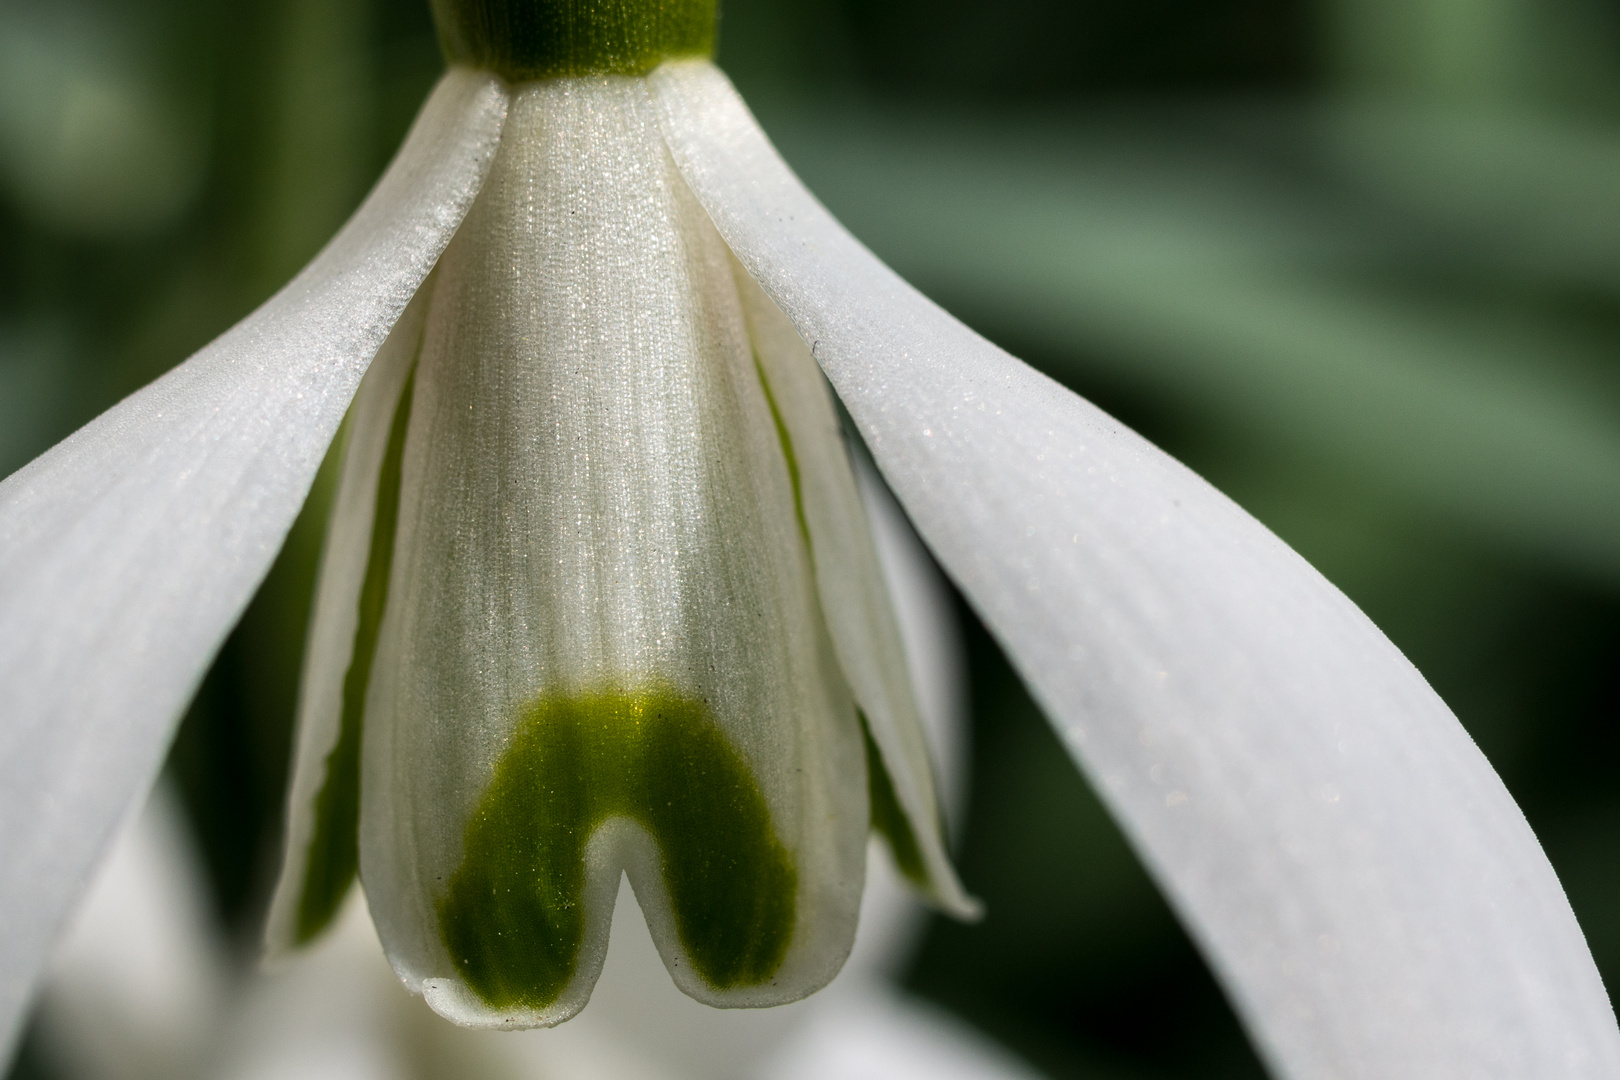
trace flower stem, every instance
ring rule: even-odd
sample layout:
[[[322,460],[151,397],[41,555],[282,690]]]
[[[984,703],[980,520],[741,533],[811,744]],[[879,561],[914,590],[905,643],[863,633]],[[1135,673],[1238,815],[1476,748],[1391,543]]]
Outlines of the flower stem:
[[[431,0],[443,50],[449,62],[490,70],[511,81],[595,74],[644,75],[669,58],[713,55],[719,0]]]

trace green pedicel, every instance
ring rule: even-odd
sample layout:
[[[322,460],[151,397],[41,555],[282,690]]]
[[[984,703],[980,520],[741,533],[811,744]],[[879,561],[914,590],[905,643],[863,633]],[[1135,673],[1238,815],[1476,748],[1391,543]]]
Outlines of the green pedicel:
[[[441,45],[448,62],[489,70],[511,81],[582,75],[645,75],[669,58],[713,56],[718,13],[717,0],[431,0]]]
[[[596,828],[609,818],[624,817],[640,823],[656,841],[679,939],[696,973],[717,989],[763,984],[773,977],[785,957],[795,927],[797,873],[790,853],[775,835],[766,801],[746,762],[718,727],[706,703],[663,690],[544,697],[526,710],[465,829],[463,858],[437,907],[442,939],[458,971],[476,994],[495,1009],[542,1009],[556,1001],[575,974],[584,933],[585,848]]]
[[[340,735],[326,762],[326,777],[315,801],[315,825],[307,853],[304,883],[297,910],[295,940],[299,945],[311,941],[333,920],[355,876],[358,864],[359,772],[363,713],[386,599],[396,533],[404,446],[413,397],[415,370],[414,360],[393,417],[378,485],[371,545],[359,602],[359,615],[351,661],[344,679]]]

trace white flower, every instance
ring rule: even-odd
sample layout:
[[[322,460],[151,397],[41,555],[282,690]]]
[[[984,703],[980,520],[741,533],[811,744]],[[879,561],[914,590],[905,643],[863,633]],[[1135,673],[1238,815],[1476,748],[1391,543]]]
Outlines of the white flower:
[[[126,824],[53,956],[41,996],[38,1051],[48,1072],[89,1080],[160,1080],[183,1075],[255,1080],[276,1077],[403,1077],[428,1073],[468,1080],[538,1076],[590,1080],[715,1080],[722,1077],[851,1077],[1036,1080],[1034,1074],[963,1025],[899,994],[886,983],[914,936],[920,911],[882,853],[873,848],[857,946],[833,988],[787,1008],[722,1011],[697,1005],[674,988],[627,889],[621,889],[610,953],[588,1011],[561,1029],[496,1036],[423,1021],[423,1006],[403,990],[384,956],[361,899],[352,893],[329,934],[271,972],[232,971],[220,929],[209,916],[197,852],[169,787],[160,781],[139,817]],[[880,502],[873,520],[886,573],[891,572],[898,615],[946,789],[959,790],[961,737],[952,628],[939,622],[951,602],[894,507]]]
[[[968,331],[896,278],[838,226],[785,168],[723,76],[706,62],[684,60],[639,79],[584,80],[575,87],[595,108],[648,119],[698,206],[742,270],[740,295],[759,287],[758,316],[783,315],[823,369],[920,533],[1003,645],[1211,960],[1266,1059],[1282,1077],[1368,1080],[1620,1076],[1620,1033],[1583,939],[1548,863],[1512,799],[1440,699],[1354,606],[1274,537],[1201,480],[1081,400]],[[152,780],[177,715],[272,559],[365,372],[469,214],[504,138],[549,139],[521,121],[523,90],[468,70],[452,70],[431,99],[395,163],[351,223],[304,273],[242,325],[0,484],[0,1023],[13,1031],[54,932],[121,814]],[[393,911],[372,889],[385,938],[421,941],[419,913]],[[395,636],[420,651],[434,630]],[[628,279],[657,278],[655,267],[626,265]]]
[[[948,911],[974,913],[946,857],[929,757],[900,639],[829,393],[805,344],[733,258],[670,160],[645,78],[618,76],[526,82],[512,92],[500,147],[475,204],[361,382],[312,626],[283,878],[270,914],[272,950],[310,940],[336,912],[358,863],[374,919],[401,977],[437,1010],[466,1025],[551,1026],[583,1008],[603,961],[620,873],[628,873],[677,984],[709,1005],[762,1007],[798,1000],[831,980],[851,948],[860,903],[870,822],[886,823],[903,866]]]

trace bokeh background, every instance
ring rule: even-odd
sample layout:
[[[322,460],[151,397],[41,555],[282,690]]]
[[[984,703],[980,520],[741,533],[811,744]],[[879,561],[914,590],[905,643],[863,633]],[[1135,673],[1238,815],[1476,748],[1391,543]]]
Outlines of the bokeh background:
[[[883,259],[978,330],[1095,401],[1199,471],[1290,542],[1367,611],[1445,697],[1509,784],[1557,867],[1612,993],[1620,986],[1620,7],[1614,0],[725,0],[720,59],[806,183]],[[0,4],[0,471],[3,475],[229,327],[296,271],[359,203],[441,68],[424,0],[7,0]],[[963,1017],[1054,1078],[1258,1078],[1264,1074],[1200,958],[984,632],[965,609],[972,679],[975,775],[959,866],[991,912],[979,927],[931,924],[905,979],[909,988]],[[206,679],[167,764],[204,855],[215,912],[249,961],[273,870],[297,672],[329,479],[322,481],[263,588]],[[14,1079],[54,1075],[31,1042],[12,1069]]]

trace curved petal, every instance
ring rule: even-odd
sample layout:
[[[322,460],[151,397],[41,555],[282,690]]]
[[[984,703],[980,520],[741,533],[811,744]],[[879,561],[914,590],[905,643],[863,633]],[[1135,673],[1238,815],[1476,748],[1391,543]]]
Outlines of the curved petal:
[[[970,739],[965,645],[962,640],[954,593],[865,453],[850,454],[884,582],[892,602],[916,700],[927,737],[929,759],[937,764],[938,791],[951,837],[959,836],[968,791]]]
[[[211,657],[265,573],[301,503],[366,366],[450,238],[481,184],[504,118],[506,94],[491,77],[453,71],[438,86],[393,165],[355,217],[303,273],[250,317],[161,380],[130,397],[0,484],[0,913],[0,1047],[8,1046],[49,942],[118,819],[155,773],[175,722]]]
[[[1556,878],[1519,810],[1477,748],[1419,674],[1343,595],[1239,508],[1192,473],[1079,398],[973,334],[901,281],[844,232],[786,168],[724,78],[709,65],[684,63],[654,73],[669,142],[685,176],[734,252],[808,340],[918,529],[992,629],[1212,961],[1264,1054],[1281,1076],[1362,1080],[1612,1076],[1620,1074],[1620,1036],[1600,979]]]
[[[661,1064],[672,1076],[695,1080],[723,1077],[757,1077],[792,1044],[800,1044],[807,1030],[820,1031],[824,1012],[842,1013],[845,1002],[860,998],[899,974],[913,953],[927,913],[878,842],[868,846],[866,879],[854,948],[832,985],[797,1003],[766,1009],[714,1009],[681,994],[667,976],[661,958],[627,885],[621,885],[604,969],[586,1010],[560,1027],[492,1040],[510,1051],[524,1075],[636,1075],[625,1070],[589,1072],[582,1063],[609,1049]],[[884,578],[890,590],[926,729],[948,811],[959,811],[966,786],[966,686],[953,597],[931,559],[863,456],[854,458]]]
[[[738,285],[754,355],[788,455],[801,526],[810,549],[822,608],[839,661],[880,758],[869,762],[869,781],[881,777],[884,788],[872,785],[874,823],[882,826],[901,871],[946,911],[960,918],[977,918],[983,909],[964,891],[949,860],[934,773],[901,634],[829,390],[804,340],[754,281],[738,268]],[[900,812],[885,823],[877,816],[892,808]]]
[[[340,483],[334,500],[323,547],[300,685],[293,770],[287,798],[282,869],[265,923],[266,958],[275,960],[324,931],[339,912],[357,870],[359,752],[362,712],[386,590],[388,559],[376,551],[378,502],[397,500],[398,447],[393,455],[393,485],[383,483],[392,444],[403,437],[398,409],[419,357],[433,278],[419,288],[367,370],[350,409]],[[390,538],[394,524],[389,518],[381,531]]]
[[[834,977],[853,942],[864,876],[868,819],[856,710],[827,645],[805,551],[795,527],[789,475],[749,351],[727,249],[671,164],[641,79],[548,79],[519,87],[487,185],[436,271],[402,457],[392,572],[366,707],[360,781],[360,873],[380,936],[401,977],[443,1016],[474,1027],[553,1026],[583,1007],[601,968],[621,874],[628,877],[675,984],[698,1000],[731,1008],[801,999]]]

